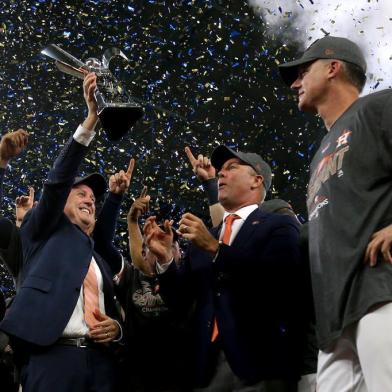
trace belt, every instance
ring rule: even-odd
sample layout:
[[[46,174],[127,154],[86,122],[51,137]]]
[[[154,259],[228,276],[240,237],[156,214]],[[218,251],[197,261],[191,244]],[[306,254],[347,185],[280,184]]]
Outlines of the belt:
[[[70,338],[62,337],[57,340],[55,344],[61,345],[72,346],[80,348],[84,348],[94,346],[98,345],[91,340],[87,338],[83,337],[75,338]]]

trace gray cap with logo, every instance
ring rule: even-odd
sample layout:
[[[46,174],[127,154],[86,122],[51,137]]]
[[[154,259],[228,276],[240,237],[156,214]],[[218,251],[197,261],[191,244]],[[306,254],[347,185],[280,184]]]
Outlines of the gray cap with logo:
[[[367,66],[364,56],[360,48],[353,42],[347,38],[330,36],[326,36],[315,41],[310,45],[299,59],[279,65],[279,70],[282,78],[286,84],[290,86],[297,79],[299,66],[320,59],[335,59],[345,61],[357,65],[365,75]]]
[[[256,173],[262,176],[265,189],[267,192],[270,187],[272,179],[272,174],[270,166],[261,158],[261,156],[255,153],[251,153],[236,151],[224,145],[219,145],[221,146],[216,147],[211,156],[211,163],[218,172],[222,167],[226,161],[232,158],[237,158],[254,169]]]

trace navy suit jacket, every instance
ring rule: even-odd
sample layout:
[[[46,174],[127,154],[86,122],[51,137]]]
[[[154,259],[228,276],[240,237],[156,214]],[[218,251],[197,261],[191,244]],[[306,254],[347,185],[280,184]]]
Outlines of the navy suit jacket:
[[[95,252],[93,239],[85,234],[80,228],[72,223],[63,212],[66,202],[79,166],[88,149],[71,138],[61,152],[49,174],[40,200],[37,206],[26,215],[21,228],[24,262],[20,287],[12,305],[0,325],[0,329],[13,336],[36,345],[46,346],[52,344],[60,337],[72,314],[78,299],[81,287],[93,255],[101,271],[103,279],[106,315],[119,320],[119,316],[115,305],[111,271],[103,259]]]
[[[191,245],[183,264],[179,269],[173,262],[167,271],[159,276],[161,293],[168,305],[180,309],[195,303],[195,358],[196,382],[202,385],[207,383],[213,367],[209,365],[212,345],[210,341],[214,317],[216,317],[219,331],[219,338],[227,359],[234,373],[243,380],[250,383],[270,379],[298,379],[301,360],[301,347],[304,331],[303,321],[300,314],[303,300],[300,289],[303,270],[299,250],[299,225],[292,217],[265,213],[257,209],[250,214],[238,233],[231,246],[221,245],[214,261],[212,256],[195,246]],[[216,228],[211,231],[217,239],[220,228]]]

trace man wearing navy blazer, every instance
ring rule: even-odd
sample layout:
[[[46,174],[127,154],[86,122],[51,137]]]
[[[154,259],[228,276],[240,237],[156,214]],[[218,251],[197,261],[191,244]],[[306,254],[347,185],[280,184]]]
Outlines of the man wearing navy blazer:
[[[95,224],[95,201],[106,191],[106,180],[97,173],[82,178],[76,177],[79,166],[88,150],[98,118],[94,91],[96,87],[96,74],[90,73],[84,79],[84,95],[88,108],[88,116],[62,150],[49,173],[40,201],[25,217],[21,229],[24,261],[19,289],[13,303],[0,326],[11,338],[22,357],[21,381],[24,392],[35,391],[96,391],[107,392],[115,390],[116,376],[116,365],[111,344],[122,336],[112,285],[112,272],[105,262],[94,250],[94,242],[90,236]]]
[[[261,212],[258,206],[263,201],[271,182],[271,168],[258,154],[238,152],[222,145],[215,149],[211,158],[212,164],[218,171],[219,200],[225,210],[223,224],[209,232],[200,218],[190,213],[184,214],[179,224],[179,232],[192,242],[181,268],[172,263],[170,222],[165,221],[165,231],[160,230],[153,217],[146,220],[145,230],[148,245],[158,258],[157,270],[159,275],[161,293],[167,304],[179,310],[191,305],[195,306],[194,330],[195,383],[201,387],[200,391],[253,391],[272,392],[295,391],[300,371],[301,346],[303,335],[300,286],[301,262],[298,244],[299,232],[298,222],[292,217]],[[230,230],[228,216],[235,214]]]

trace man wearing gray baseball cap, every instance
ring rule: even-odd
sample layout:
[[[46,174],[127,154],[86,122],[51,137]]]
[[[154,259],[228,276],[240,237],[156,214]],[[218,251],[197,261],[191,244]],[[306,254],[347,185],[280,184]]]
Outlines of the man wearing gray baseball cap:
[[[297,382],[301,369],[301,343],[304,337],[303,319],[298,315],[304,302],[300,285],[302,260],[300,256],[298,224],[292,217],[262,212],[259,208],[271,183],[271,168],[258,154],[234,150],[222,144],[214,150],[210,160],[218,174],[218,199],[225,211],[221,225],[209,230],[201,219],[189,212],[185,213],[179,223],[178,231],[182,237],[191,241],[188,251],[178,266],[173,261],[172,242],[170,226],[161,231],[152,217],[147,219],[145,227],[146,243],[150,250],[157,258],[157,269],[161,294],[170,308],[183,311],[190,305],[195,309],[191,328],[194,333],[193,345],[195,392],[233,391],[286,392],[297,391]]]
[[[318,340],[320,351],[318,367],[317,386],[319,392],[351,390],[362,391],[386,391],[391,389],[392,381],[392,336],[389,332],[392,326],[392,224],[391,206],[392,202],[391,154],[392,146],[391,130],[392,126],[392,90],[388,89],[359,97],[366,80],[366,61],[359,47],[349,39],[338,37],[327,36],[314,42],[299,59],[279,65],[279,69],[284,82],[298,93],[298,109],[318,114],[324,122],[327,132],[311,164],[307,200],[309,219],[310,260],[315,304]]]

